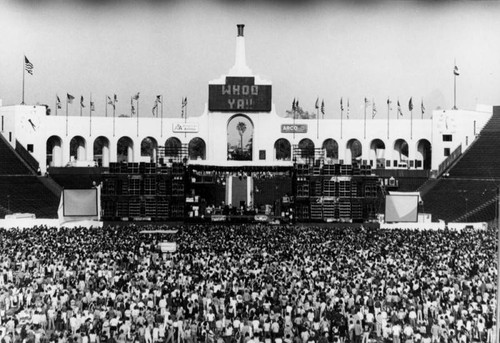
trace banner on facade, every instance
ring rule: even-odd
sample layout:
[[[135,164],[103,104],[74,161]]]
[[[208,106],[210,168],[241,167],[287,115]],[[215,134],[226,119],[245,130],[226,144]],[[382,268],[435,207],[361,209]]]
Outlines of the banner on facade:
[[[281,132],[284,133],[307,133],[308,129],[307,124],[282,124],[281,127]]]
[[[198,123],[173,123],[173,132],[180,133],[195,133],[199,131],[199,127]]]

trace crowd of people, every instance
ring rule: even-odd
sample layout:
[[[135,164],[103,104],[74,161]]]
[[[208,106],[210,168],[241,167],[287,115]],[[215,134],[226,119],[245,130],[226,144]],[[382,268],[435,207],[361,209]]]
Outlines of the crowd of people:
[[[196,225],[179,227],[177,253],[163,253],[157,249],[157,237],[139,233],[147,227],[130,225],[88,229],[84,228],[63,229],[36,227],[28,230],[0,229],[0,343],[212,343],[366,343],[370,342],[415,343],[445,343],[494,342],[497,334],[495,319],[496,297],[496,234],[494,230],[433,231],[369,229],[365,228],[244,225]]]

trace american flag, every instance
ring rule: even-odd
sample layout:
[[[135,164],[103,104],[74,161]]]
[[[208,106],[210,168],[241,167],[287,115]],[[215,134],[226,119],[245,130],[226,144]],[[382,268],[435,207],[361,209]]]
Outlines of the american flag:
[[[33,75],[33,71],[34,67],[32,63],[28,60],[26,56],[24,56],[25,62],[25,70],[31,75]]]

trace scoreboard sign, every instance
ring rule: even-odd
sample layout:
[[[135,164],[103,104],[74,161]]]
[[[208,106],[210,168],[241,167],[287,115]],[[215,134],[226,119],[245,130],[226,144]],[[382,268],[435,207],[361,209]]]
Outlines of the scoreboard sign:
[[[209,85],[209,111],[242,111],[265,112],[271,112],[272,85],[255,85],[255,77],[226,77],[226,84],[222,85]]]

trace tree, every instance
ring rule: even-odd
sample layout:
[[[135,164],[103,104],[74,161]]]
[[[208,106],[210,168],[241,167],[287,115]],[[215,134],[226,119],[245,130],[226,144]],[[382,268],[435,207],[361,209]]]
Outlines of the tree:
[[[298,106],[297,107],[294,112],[293,109],[289,110],[286,111],[286,116],[287,118],[291,118],[295,117],[295,119],[314,119],[316,118],[316,114],[314,113],[309,113],[308,111],[304,111],[302,107]]]
[[[243,149],[243,136],[247,128],[245,123],[243,122],[239,122],[236,127],[237,130],[240,136],[240,147],[242,151]]]

